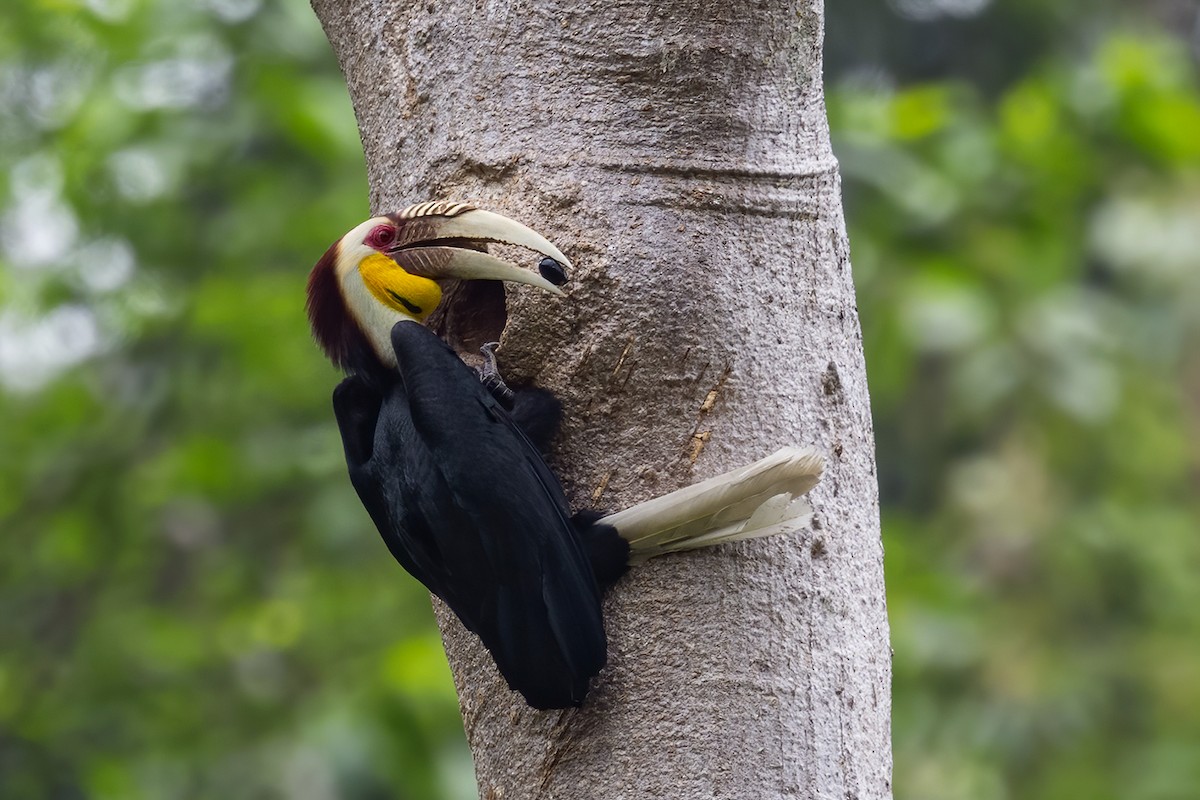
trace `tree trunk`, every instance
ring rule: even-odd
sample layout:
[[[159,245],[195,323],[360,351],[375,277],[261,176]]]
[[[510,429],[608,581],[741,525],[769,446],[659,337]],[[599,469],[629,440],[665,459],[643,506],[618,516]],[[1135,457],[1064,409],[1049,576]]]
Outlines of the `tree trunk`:
[[[786,444],[815,444],[829,457],[825,480],[811,495],[816,512],[810,532],[657,559],[630,572],[605,601],[610,657],[583,710],[534,712],[503,684],[485,650],[442,610],[440,616],[482,798],[890,798],[890,669],[871,419],[835,161],[830,151],[821,84],[822,11],[819,3],[595,0],[443,0],[437,3],[313,0],[349,83],[365,148],[374,211],[388,211],[429,198],[467,201],[507,214],[546,234],[576,262],[566,302],[522,288],[511,289],[499,357],[509,379],[529,378],[559,394],[566,417],[553,462],[574,504],[615,510],[757,459]]]

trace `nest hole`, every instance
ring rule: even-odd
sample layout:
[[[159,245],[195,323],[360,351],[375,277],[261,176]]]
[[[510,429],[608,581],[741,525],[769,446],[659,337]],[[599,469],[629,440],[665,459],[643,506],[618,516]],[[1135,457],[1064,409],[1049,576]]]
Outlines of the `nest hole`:
[[[500,281],[481,280],[447,282],[443,287],[443,301],[428,320],[428,325],[461,355],[476,356],[481,346],[489,342],[498,341],[507,322],[507,315],[504,286]]]

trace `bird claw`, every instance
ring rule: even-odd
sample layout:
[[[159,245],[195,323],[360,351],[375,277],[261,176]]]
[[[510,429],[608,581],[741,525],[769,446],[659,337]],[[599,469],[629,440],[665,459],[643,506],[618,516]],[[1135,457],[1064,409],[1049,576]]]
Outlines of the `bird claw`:
[[[499,346],[499,342],[489,342],[480,347],[480,352],[483,358],[483,363],[478,372],[480,381],[494,398],[510,412],[513,408],[515,394],[506,384],[500,374],[494,350]]]

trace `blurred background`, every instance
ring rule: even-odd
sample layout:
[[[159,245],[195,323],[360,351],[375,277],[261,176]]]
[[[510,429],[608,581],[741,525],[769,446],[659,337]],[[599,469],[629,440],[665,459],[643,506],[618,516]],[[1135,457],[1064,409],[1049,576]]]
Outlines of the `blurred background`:
[[[365,173],[351,109],[332,55],[306,3],[286,0],[17,0],[0,13],[0,798],[76,800],[473,798],[473,785],[452,686],[424,591],[403,577],[375,536],[346,479],[327,397],[336,377],[311,344],[301,310],[304,275],[330,241],[367,215]],[[829,110],[844,188],[878,437],[889,602],[895,653],[895,794],[901,800],[1182,799],[1200,797],[1200,35],[1195,0],[830,0],[826,41]]]

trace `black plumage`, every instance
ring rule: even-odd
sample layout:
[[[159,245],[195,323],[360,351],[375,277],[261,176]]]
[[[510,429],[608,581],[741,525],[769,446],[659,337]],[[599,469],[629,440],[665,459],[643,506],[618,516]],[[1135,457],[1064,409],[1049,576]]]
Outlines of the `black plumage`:
[[[602,589],[624,573],[629,547],[611,527],[594,524],[598,514],[573,519],[559,483],[526,431],[544,446],[555,431],[559,410],[549,393],[518,393],[511,415],[445,343],[421,324],[400,321],[390,332],[398,369],[379,368],[349,376],[334,391],[334,403],[352,483],[396,560],[453,610],[465,626],[480,636],[506,680],[535,708],[563,708],[581,704],[591,679],[606,663],[606,640],[600,604]]]
[[[350,376],[334,391],[334,405],[353,485],[394,557],[455,612],[489,649],[503,677],[536,708],[565,708],[582,703],[590,680],[605,665],[606,643],[600,595],[628,569],[632,548],[637,562],[666,553],[785,532],[805,523],[812,509],[798,497],[818,482],[823,459],[809,448],[784,448],[758,462],[606,516],[588,510],[572,516],[559,483],[541,456],[557,429],[562,409],[550,393],[532,388],[510,392],[498,375],[488,340],[504,319],[504,292],[498,281],[530,285],[559,296],[571,264],[552,242],[511,219],[457,202],[423,203],[360,223],[326,251],[309,274],[306,308],[314,337],[329,359]],[[536,274],[486,253],[489,242],[525,247],[543,255]],[[485,366],[478,377],[437,334],[457,345],[484,346]]]

